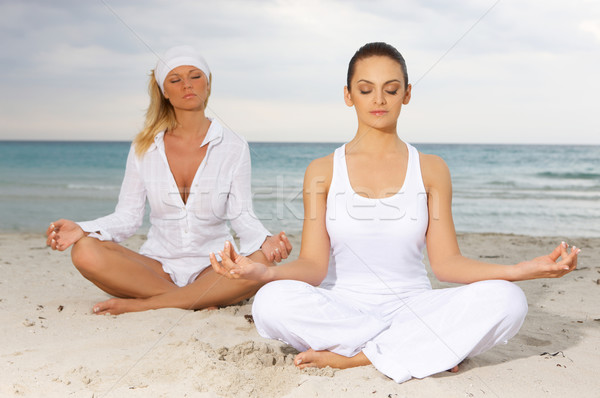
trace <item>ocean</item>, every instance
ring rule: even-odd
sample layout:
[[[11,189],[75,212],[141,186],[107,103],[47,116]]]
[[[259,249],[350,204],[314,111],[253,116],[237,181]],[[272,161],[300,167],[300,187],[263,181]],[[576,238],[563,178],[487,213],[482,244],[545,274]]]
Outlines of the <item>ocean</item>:
[[[600,237],[600,146],[570,146],[459,144],[418,144],[412,144],[424,153],[436,154],[445,159],[451,171],[454,191],[453,202],[454,221],[458,232],[489,232],[522,234],[535,236]],[[113,211],[118,195],[130,143],[124,142],[66,142],[0,141],[0,232],[17,232],[43,233],[51,221],[62,218],[84,221],[105,215]],[[304,171],[311,160],[331,153],[341,143],[251,143],[253,200],[256,214],[273,233],[283,230],[291,234],[301,233],[303,214],[301,191]],[[139,232],[148,231],[147,219]]]

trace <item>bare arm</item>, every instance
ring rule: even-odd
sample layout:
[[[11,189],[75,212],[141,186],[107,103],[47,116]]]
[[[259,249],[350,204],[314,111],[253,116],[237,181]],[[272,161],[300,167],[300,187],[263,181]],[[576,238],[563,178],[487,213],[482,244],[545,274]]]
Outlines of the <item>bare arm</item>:
[[[450,174],[447,166],[441,158],[433,155],[421,155],[421,166],[423,178],[428,195],[429,224],[426,236],[427,250],[432,269],[437,278],[442,281],[458,283],[470,283],[483,280],[498,279],[513,281],[549,277],[560,277],[576,268],[579,249],[573,248],[569,253],[567,244],[559,244],[552,253],[513,265],[503,265],[487,263],[467,258],[462,255],[459,248],[453,221],[451,208],[452,198],[452,190]]]
[[[332,155],[313,161],[308,167],[305,175],[303,192],[304,210],[305,215],[304,220],[300,253],[297,260],[275,267],[268,267],[251,261],[247,258],[236,254],[232,249],[231,245],[226,243],[225,249],[221,255],[223,260],[220,264],[212,253],[211,256],[211,264],[216,272],[229,278],[242,278],[266,282],[287,279],[304,281],[313,285],[319,285],[326,276],[329,259],[330,242],[325,223],[327,194],[331,179],[333,158]]]

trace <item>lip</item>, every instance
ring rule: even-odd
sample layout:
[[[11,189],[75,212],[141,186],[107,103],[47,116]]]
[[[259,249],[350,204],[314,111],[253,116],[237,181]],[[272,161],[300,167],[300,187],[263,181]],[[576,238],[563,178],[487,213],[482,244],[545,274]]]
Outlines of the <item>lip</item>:
[[[196,97],[196,94],[190,93],[191,94],[187,94],[183,96],[184,99],[188,99],[191,98]]]
[[[370,111],[370,113],[376,116],[382,116],[389,112],[385,110],[372,110],[374,111]]]

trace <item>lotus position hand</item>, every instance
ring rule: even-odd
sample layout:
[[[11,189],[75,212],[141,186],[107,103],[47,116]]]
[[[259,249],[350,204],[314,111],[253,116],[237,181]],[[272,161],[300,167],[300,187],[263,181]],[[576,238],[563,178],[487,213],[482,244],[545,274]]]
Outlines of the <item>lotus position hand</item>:
[[[533,260],[521,262],[516,265],[517,273],[517,280],[523,280],[541,278],[556,278],[561,277],[574,270],[577,265],[577,257],[581,250],[574,246],[568,251],[569,245],[563,242],[555,248],[553,252],[548,255],[535,258]]]
[[[267,237],[261,247],[262,252],[266,257],[268,261],[273,262],[279,262],[288,257],[292,250],[292,245],[283,231],[278,234],[279,235]]]
[[[224,249],[220,254],[222,261],[219,263],[214,253],[210,253],[210,258],[211,264],[215,272],[230,279],[245,279],[263,282],[271,281],[269,278],[270,274],[269,269],[271,268],[262,263],[255,262],[244,256],[237,254],[230,242],[226,241]]]
[[[49,246],[54,250],[64,251],[65,250],[80,239],[85,236],[85,233],[78,224],[69,220],[61,219],[51,223],[46,232],[47,238],[47,245]]]

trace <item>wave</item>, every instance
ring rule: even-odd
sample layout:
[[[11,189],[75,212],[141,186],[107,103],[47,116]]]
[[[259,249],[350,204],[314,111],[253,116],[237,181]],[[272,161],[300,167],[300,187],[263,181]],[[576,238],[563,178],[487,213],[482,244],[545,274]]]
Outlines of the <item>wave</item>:
[[[119,190],[121,186],[111,185],[99,185],[79,184],[68,184],[66,189],[81,190],[103,190],[101,191],[108,190]]]
[[[584,179],[589,180],[600,179],[600,174],[596,173],[574,172],[541,172],[536,174],[537,177],[542,177],[556,179]]]

